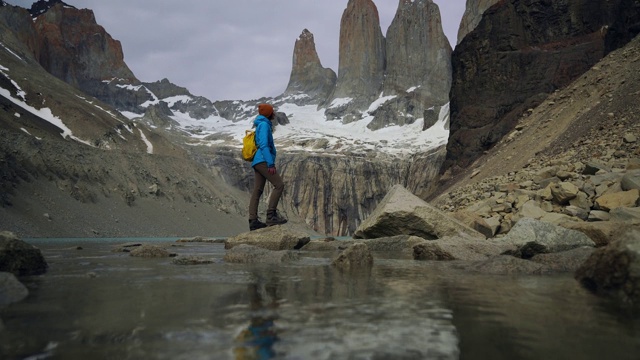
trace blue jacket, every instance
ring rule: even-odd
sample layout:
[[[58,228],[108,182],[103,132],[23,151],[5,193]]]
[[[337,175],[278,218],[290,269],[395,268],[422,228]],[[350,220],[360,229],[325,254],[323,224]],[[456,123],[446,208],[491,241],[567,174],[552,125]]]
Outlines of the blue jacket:
[[[254,124],[256,128],[255,139],[257,150],[251,165],[252,167],[265,161],[268,167],[275,167],[276,150],[273,139],[272,132],[272,124],[269,119],[262,115],[258,115],[254,121]]]

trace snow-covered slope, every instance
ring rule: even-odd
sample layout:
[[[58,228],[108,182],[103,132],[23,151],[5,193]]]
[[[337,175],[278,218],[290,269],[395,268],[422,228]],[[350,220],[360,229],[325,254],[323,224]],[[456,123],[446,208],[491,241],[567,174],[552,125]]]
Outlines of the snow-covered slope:
[[[418,119],[411,125],[399,126],[395,125],[374,131],[366,127],[373,118],[372,113],[390,97],[381,98],[372,104],[367,111],[363,112],[361,120],[345,124],[340,120],[327,120],[324,109],[318,109],[318,105],[297,105],[296,97],[276,98],[271,101],[275,106],[277,111],[286,114],[290,124],[276,126],[274,137],[278,148],[287,151],[307,151],[326,154],[382,154],[397,157],[401,157],[429,150],[446,144],[448,136],[449,105],[445,105],[440,109],[439,120],[428,129],[424,131],[424,119]],[[169,117],[176,122],[165,130],[179,130],[190,138],[188,143],[194,145],[223,145],[240,147],[246,130],[251,128],[256,114],[255,106],[256,102],[233,102],[238,109],[237,113],[245,114],[238,118],[226,119],[217,115],[211,115],[204,119],[193,118],[189,113],[178,110],[176,104],[187,104],[195,99],[189,96],[177,96],[161,99],[153,95],[154,100],[140,105],[143,109],[164,101],[172,111],[173,115]],[[144,115],[123,111],[124,115],[133,120],[142,121]]]

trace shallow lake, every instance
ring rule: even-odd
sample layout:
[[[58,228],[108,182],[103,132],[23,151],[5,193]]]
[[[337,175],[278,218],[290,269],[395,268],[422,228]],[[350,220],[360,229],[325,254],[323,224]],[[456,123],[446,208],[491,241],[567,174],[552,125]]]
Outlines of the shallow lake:
[[[344,273],[332,268],[329,257],[303,252],[302,261],[284,265],[244,265],[223,263],[224,248],[222,244],[174,243],[172,238],[154,242],[176,244],[171,250],[180,255],[196,255],[214,260],[211,264],[186,266],[173,264],[171,259],[144,259],[110,251],[114,246],[134,239],[27,240],[41,249],[50,266],[46,275],[21,278],[31,293],[23,302],[0,309],[0,359],[474,359],[640,359],[640,315],[593,296],[579,286],[570,274],[555,276],[488,276],[459,271],[443,263],[423,262],[378,256],[371,271]]]

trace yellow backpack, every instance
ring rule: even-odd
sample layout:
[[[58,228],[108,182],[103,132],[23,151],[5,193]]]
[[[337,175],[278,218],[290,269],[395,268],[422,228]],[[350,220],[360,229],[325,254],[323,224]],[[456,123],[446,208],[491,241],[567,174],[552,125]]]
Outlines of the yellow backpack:
[[[257,151],[257,148],[255,142],[255,131],[251,130],[245,130],[245,136],[243,139],[242,158],[246,161],[253,161],[254,156]]]

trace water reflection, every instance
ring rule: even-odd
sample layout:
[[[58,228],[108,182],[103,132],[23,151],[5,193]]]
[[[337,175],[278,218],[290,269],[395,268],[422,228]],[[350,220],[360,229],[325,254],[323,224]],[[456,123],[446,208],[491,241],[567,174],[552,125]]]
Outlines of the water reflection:
[[[265,282],[261,280],[257,282],[247,285],[247,291],[249,302],[250,318],[249,325],[238,334],[235,339],[238,344],[233,351],[236,360],[264,360],[273,358],[276,354],[273,347],[278,339],[275,323],[277,316],[278,301],[277,292],[278,285],[276,278],[271,278],[270,281]]]

